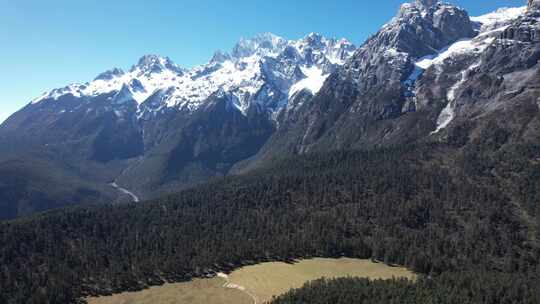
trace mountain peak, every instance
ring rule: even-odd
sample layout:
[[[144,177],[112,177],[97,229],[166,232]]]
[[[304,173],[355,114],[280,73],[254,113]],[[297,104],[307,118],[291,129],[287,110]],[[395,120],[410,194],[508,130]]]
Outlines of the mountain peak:
[[[441,2],[438,0],[416,0],[412,2],[403,3],[400,8],[398,15],[399,18],[409,18],[413,16],[417,16],[421,13],[422,17],[427,16],[429,12],[433,12],[440,6]]]
[[[420,8],[428,9],[431,8],[435,7],[439,2],[439,0],[416,0],[416,5]]]
[[[233,57],[240,58],[247,57],[251,56],[255,54],[260,54],[264,55],[273,53],[277,53],[283,49],[284,49],[287,43],[287,40],[272,33],[267,32],[265,33],[261,33],[256,35],[252,38],[248,39],[243,38],[238,42],[234,48],[232,53]]]
[[[138,69],[144,73],[160,73],[165,70],[170,70],[179,74],[183,74],[183,70],[173,62],[170,58],[158,56],[158,55],[151,54],[149,55],[145,55],[141,57],[136,65],[132,67],[131,71]]]
[[[121,69],[117,68],[113,68],[113,69],[106,71],[98,75],[94,80],[110,80],[116,77],[124,75],[126,73]]]
[[[324,37],[320,34],[315,32],[311,32],[311,33],[307,35],[304,39],[307,40],[322,40]]]
[[[434,0],[417,0],[414,2],[403,3],[396,17],[386,24],[378,34],[374,36],[374,40],[367,42],[372,44],[376,44],[384,49],[395,49],[401,52],[408,53],[414,57],[420,57],[431,54],[434,50],[438,50],[460,39],[473,37],[475,34],[474,28],[467,11],[456,6],[448,4],[442,4],[442,2]]]
[[[211,60],[209,61],[212,63],[221,63],[226,61],[230,59],[231,57],[229,54],[220,50],[219,50],[215,52]]]
[[[528,8],[533,9],[540,9],[540,0],[528,0]]]

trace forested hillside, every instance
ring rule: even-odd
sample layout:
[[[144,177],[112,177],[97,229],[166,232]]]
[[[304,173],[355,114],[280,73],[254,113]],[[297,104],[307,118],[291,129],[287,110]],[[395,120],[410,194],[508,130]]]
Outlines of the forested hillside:
[[[372,258],[387,263],[405,265],[432,278],[415,287],[403,282],[378,283],[369,288],[381,288],[400,293],[412,288],[418,292],[444,293],[447,288],[477,288],[464,281],[463,271],[487,284],[485,288],[495,292],[508,282],[536,281],[539,257],[538,245],[537,198],[539,194],[538,163],[539,147],[531,144],[493,144],[500,137],[496,129],[491,129],[483,138],[463,148],[455,148],[460,141],[457,135],[448,143],[426,143],[399,148],[306,155],[281,161],[251,174],[219,180],[171,196],[141,204],[76,207],[0,224],[0,258],[3,262],[0,273],[1,303],[67,303],[86,295],[96,295],[138,289],[168,281],[181,281],[256,262],[318,256],[330,257],[341,256]],[[298,303],[293,293],[278,303]],[[532,285],[523,296],[530,299],[536,290]],[[371,292],[360,285],[353,292]],[[453,278],[458,285],[444,285]]]
[[[533,270],[529,274],[506,274],[497,272],[459,273],[446,273],[435,279],[421,279],[417,284],[406,280],[372,281],[361,279],[345,278],[333,280],[320,280],[306,284],[303,288],[292,291],[274,300],[272,304],[296,304],[300,303],[321,304],[331,303],[336,304],[366,303],[375,304],[400,303],[427,303],[448,304],[481,303],[539,303],[540,295],[538,275]]]

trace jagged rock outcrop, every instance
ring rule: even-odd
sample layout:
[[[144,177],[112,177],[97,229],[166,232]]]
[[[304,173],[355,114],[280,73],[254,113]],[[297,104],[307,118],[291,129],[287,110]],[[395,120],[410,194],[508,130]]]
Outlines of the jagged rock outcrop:
[[[522,17],[519,23],[517,23],[505,29],[500,38],[511,40],[516,40],[524,42],[540,42],[540,33],[536,25],[540,18],[540,1],[529,1],[527,12]]]

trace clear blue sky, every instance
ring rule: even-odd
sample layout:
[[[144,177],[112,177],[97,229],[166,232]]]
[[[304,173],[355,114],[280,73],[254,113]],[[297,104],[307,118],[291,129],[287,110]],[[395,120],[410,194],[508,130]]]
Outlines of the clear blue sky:
[[[143,54],[156,54],[167,56],[182,66],[189,67],[207,62],[216,49],[230,50],[240,37],[249,37],[260,32],[272,32],[288,39],[297,39],[311,32],[318,32],[327,36],[347,38],[359,45],[393,16],[404,0],[228,0],[97,0],[89,1],[67,0],[0,0],[0,122],[12,113],[46,90],[67,85],[73,82],[87,82],[101,72],[113,67],[129,68]],[[450,0],[470,11],[470,15],[478,15],[505,6],[520,6],[525,4],[526,0]]]

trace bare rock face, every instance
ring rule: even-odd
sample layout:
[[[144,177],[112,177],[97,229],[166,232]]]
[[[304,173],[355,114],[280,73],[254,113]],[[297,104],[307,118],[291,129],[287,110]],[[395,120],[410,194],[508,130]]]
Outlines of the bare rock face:
[[[408,132],[390,134],[391,121],[402,117],[404,112],[415,111],[408,103],[404,88],[404,82],[414,69],[414,62],[419,58],[436,53],[441,49],[461,39],[474,37],[476,34],[467,12],[455,6],[444,4],[434,0],[418,0],[414,2],[402,4],[397,16],[384,26],[380,31],[365,42],[345,65],[329,77],[319,94],[299,110],[300,114],[290,117],[296,117],[294,121],[284,121],[275,137],[279,143],[270,141],[270,150],[288,146],[296,153],[304,153],[324,149],[329,146],[336,148],[379,145],[383,141],[401,140],[408,137],[415,138],[424,127],[413,130],[404,126],[399,128]]]
[[[527,13],[520,18],[519,22],[513,24],[504,30],[500,38],[511,40],[515,40],[519,41],[523,43],[536,43],[540,42],[540,24],[537,22],[540,18],[540,0],[529,0]]]
[[[476,32],[467,12],[458,7],[437,1],[417,1],[402,5],[396,17],[362,45],[345,65],[329,77],[319,93],[312,97],[300,96],[293,113],[288,113],[280,123],[279,128],[249,166],[257,166],[256,162],[264,162],[282,153],[294,153],[298,154],[336,149],[362,149],[414,142],[420,139],[436,138],[440,140],[464,124],[481,115],[493,115],[497,109],[508,107],[509,102],[522,102],[518,99],[537,94],[533,89],[523,89],[523,87],[534,87],[540,53],[538,46],[540,39],[538,0],[529,2],[529,12],[508,21],[502,11],[499,31]],[[448,108],[451,124],[441,124]],[[421,66],[433,59],[433,65],[426,69]],[[411,83],[412,90],[406,87]]]

